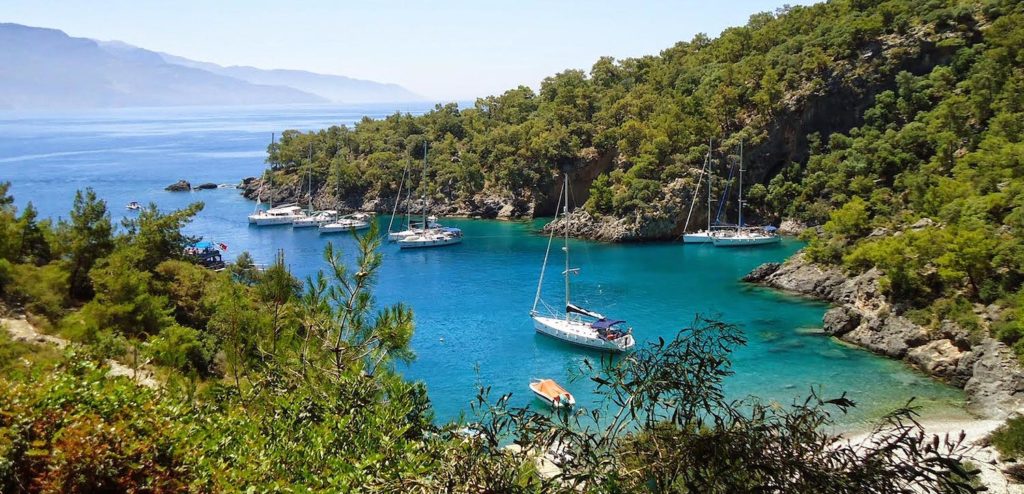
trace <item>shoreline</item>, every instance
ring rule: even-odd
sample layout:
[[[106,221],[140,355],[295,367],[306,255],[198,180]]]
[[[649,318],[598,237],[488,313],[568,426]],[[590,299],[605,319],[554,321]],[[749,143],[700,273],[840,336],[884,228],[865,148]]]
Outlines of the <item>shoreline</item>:
[[[989,337],[973,342],[962,329],[944,326],[938,330],[919,327],[901,315],[891,313],[891,305],[877,285],[880,274],[875,270],[851,277],[832,267],[815,265],[798,252],[783,262],[763,264],[744,277],[743,281],[794,296],[830,304],[822,320],[823,333],[841,343],[898,361],[931,378],[963,390],[967,399],[962,408],[921,410],[916,420],[925,436],[956,441],[963,434],[963,443],[968,449],[965,460],[971,462],[980,472],[977,477],[991,492],[1024,493],[1024,484],[1012,482],[1002,470],[1017,463],[1012,459],[1003,463],[994,447],[988,444],[987,437],[1007,419],[1024,410],[1024,388],[1015,385],[1024,380],[1020,362],[1002,343]],[[871,424],[862,423],[832,428],[841,439],[856,445],[870,440]]]
[[[973,420],[932,418],[928,419],[921,417],[918,423],[927,437],[937,436],[941,442],[947,437],[954,442],[963,434],[963,443],[968,449],[965,460],[979,470],[978,479],[993,493],[1001,493],[1020,494],[1024,493],[1024,484],[1014,483],[1002,470],[1016,463],[1000,461],[998,452],[986,440],[989,434],[1003,424],[1003,420],[978,418]],[[855,445],[870,440],[869,431],[842,433],[840,441],[846,441]]]

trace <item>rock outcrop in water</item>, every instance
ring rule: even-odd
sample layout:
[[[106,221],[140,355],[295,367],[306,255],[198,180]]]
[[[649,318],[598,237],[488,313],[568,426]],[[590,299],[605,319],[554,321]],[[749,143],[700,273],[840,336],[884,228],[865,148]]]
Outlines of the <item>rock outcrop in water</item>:
[[[189,181],[183,180],[179,180],[179,181],[166,187],[164,190],[174,192],[185,192],[193,190]]]
[[[766,263],[745,276],[744,280],[828,301],[835,305],[823,317],[824,331],[828,334],[878,353],[905,361],[927,373],[965,390],[969,398],[969,410],[987,418],[1003,418],[1024,406],[1024,370],[1011,350],[1004,344],[993,338],[970,333],[950,321],[944,321],[937,330],[918,325],[900,313],[900,309],[883,294],[878,283],[881,274],[876,268],[851,278],[836,267],[824,267],[811,262],[802,254],[796,254],[784,263]],[[992,320],[982,317],[986,324]]]

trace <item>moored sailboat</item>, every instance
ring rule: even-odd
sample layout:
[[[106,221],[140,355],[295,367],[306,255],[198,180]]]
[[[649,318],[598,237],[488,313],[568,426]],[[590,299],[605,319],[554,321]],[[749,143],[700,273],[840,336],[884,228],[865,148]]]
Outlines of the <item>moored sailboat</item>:
[[[307,216],[299,205],[293,204],[287,204],[281,206],[275,207],[265,210],[260,210],[248,217],[249,223],[258,226],[290,225],[296,220]]]
[[[322,234],[331,233],[338,233],[355,231],[368,229],[373,217],[365,213],[355,213],[338,218],[334,221],[318,226],[318,232]]]
[[[736,228],[714,232],[712,236],[712,241],[715,247],[737,247],[763,245],[777,243],[781,240],[775,228],[770,226],[762,227],[745,227],[743,221],[743,207],[744,203],[742,194],[743,182],[743,142],[740,142],[739,167],[738,204],[738,219]]]
[[[424,142],[424,156],[423,179],[421,184],[423,208],[422,222],[418,226],[409,218],[409,229],[398,232],[389,232],[389,240],[394,239],[401,249],[408,249],[438,247],[458,244],[462,242],[463,237],[461,229],[445,227],[438,224],[436,216],[429,216],[428,197],[426,193],[427,146]]]
[[[551,310],[551,315],[542,315],[537,309],[541,301],[541,290],[555,230],[552,230],[539,280],[534,304],[530,314],[537,332],[574,344],[595,349],[619,352],[632,348],[635,344],[631,328],[624,327],[626,321],[610,319],[599,313],[579,307],[571,302],[570,291],[570,275],[580,272],[578,268],[570,268],[568,241],[568,228],[566,228],[562,250],[565,254],[565,269],[562,274],[565,282],[565,310],[563,316]],[[566,173],[563,184],[563,196],[559,202],[563,202],[563,218],[568,215],[568,177]]]

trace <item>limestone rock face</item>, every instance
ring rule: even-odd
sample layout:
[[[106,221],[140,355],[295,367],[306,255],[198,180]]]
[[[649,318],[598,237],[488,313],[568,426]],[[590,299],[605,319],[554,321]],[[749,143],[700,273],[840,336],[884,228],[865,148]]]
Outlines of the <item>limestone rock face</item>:
[[[778,233],[785,235],[798,235],[808,228],[808,225],[798,220],[790,218],[782,220],[778,228]]]
[[[843,336],[859,326],[861,319],[860,313],[843,306],[832,307],[824,316],[823,321],[825,333],[835,336]]]
[[[928,340],[927,330],[900,316],[891,316],[877,321],[882,324],[862,324],[842,336],[844,340],[870,349],[894,358],[904,358],[910,349],[925,344]]]
[[[971,376],[963,386],[969,397],[969,406],[972,411],[986,416],[1003,417],[1021,408],[1024,404],[1024,373],[1012,352],[1006,345],[992,338],[986,338],[972,350],[978,352],[971,369]]]
[[[928,328],[917,324],[906,317],[886,297],[878,285],[882,273],[875,269],[851,277],[835,266],[821,266],[809,261],[801,252],[781,264],[769,263],[760,266],[747,275],[744,280],[828,301],[835,305],[823,316],[824,333],[890,357],[901,359],[929,374],[966,390],[971,410],[984,417],[1001,419],[1024,406],[1024,370],[1013,352],[1002,343],[992,338],[978,339],[952,321],[943,321],[938,328]],[[995,320],[1000,312],[999,307],[978,307],[978,311],[984,321]],[[923,229],[932,224],[928,220],[918,222]]]
[[[928,373],[946,378],[953,376],[956,372],[958,364],[964,353],[951,341],[946,338],[929,342],[921,346],[911,348],[907,354],[907,360]]]
[[[769,262],[761,265],[756,268],[750,273],[743,277],[743,281],[750,282],[761,282],[767,279],[771,275],[775,273],[782,265],[782,263],[774,262]]]
[[[179,181],[166,187],[165,190],[175,192],[186,192],[192,190],[191,184],[185,180],[179,180]]]

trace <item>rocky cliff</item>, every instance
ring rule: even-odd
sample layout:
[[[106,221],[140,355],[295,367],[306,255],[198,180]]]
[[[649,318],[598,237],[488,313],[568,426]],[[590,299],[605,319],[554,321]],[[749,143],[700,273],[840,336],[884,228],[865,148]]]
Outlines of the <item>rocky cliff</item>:
[[[766,263],[748,274],[744,280],[828,301],[835,305],[824,316],[823,322],[825,333],[892,358],[901,359],[927,373],[965,390],[969,399],[969,410],[983,417],[1001,419],[1024,407],[1024,370],[1011,350],[1004,344],[990,337],[969,333],[950,321],[944,321],[938,329],[922,327],[901,314],[900,308],[883,294],[878,283],[881,273],[874,269],[851,278],[836,267],[823,267],[809,261],[800,253],[783,263]],[[993,307],[979,307],[975,308],[984,324],[989,324],[998,312]]]

